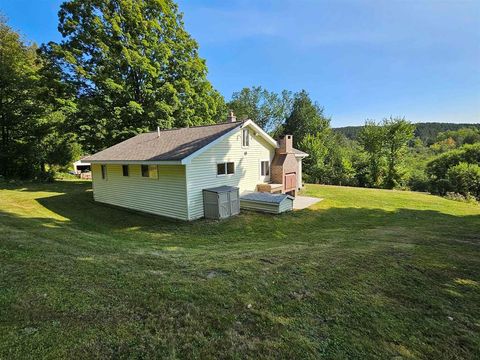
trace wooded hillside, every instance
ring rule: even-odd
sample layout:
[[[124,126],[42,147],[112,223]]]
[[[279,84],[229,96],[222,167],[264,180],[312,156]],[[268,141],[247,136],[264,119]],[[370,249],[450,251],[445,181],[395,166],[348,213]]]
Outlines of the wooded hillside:
[[[415,136],[421,139],[427,144],[429,145],[433,144],[436,140],[438,133],[452,130],[454,131],[463,128],[476,128],[480,129],[480,124],[474,124],[444,123],[432,122],[430,123],[416,123]],[[349,139],[353,140],[357,140],[360,132],[363,126],[348,126],[344,127],[334,128],[334,132],[335,131],[344,135]]]

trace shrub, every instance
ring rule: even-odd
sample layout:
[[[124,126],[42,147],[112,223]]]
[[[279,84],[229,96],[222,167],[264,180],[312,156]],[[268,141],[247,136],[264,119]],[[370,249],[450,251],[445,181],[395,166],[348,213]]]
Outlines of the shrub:
[[[449,151],[436,157],[427,164],[426,172],[430,180],[429,188],[430,192],[444,195],[448,192],[455,192],[463,194],[472,193],[477,199],[480,195],[480,191],[478,183],[478,171],[480,164],[480,143],[467,145],[455,150]]]
[[[450,168],[464,162],[472,164],[476,164],[480,165],[480,143],[470,145],[466,145],[458,149],[452,150],[442,154],[438,156],[432,160],[427,164],[427,174],[437,179],[446,179],[447,173]]]
[[[426,172],[419,170],[421,171],[414,171],[410,176],[407,182],[407,187],[411,190],[415,191],[426,192],[430,190],[430,181],[429,177],[424,173]]]
[[[469,194],[465,195],[465,196],[461,194],[453,192],[447,192],[445,196],[448,199],[456,201],[465,202],[469,203],[478,204],[478,202],[476,199],[476,198]]]
[[[480,198],[480,166],[476,164],[472,164],[464,162],[458,164],[448,169],[447,174],[447,179],[450,185],[450,189],[455,192],[459,193],[465,196],[468,194],[472,194],[475,198]]]

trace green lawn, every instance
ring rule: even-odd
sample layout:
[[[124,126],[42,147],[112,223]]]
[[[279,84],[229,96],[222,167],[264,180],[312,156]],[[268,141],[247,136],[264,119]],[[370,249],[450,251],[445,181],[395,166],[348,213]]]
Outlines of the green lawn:
[[[287,358],[381,358],[478,359],[480,355],[480,206],[457,202],[418,193],[308,185],[306,194],[325,198],[311,209],[278,216],[249,213],[221,222],[201,220],[191,223],[176,222],[93,203],[89,182],[65,182],[50,184],[0,184],[0,359],[41,357],[50,358]]]

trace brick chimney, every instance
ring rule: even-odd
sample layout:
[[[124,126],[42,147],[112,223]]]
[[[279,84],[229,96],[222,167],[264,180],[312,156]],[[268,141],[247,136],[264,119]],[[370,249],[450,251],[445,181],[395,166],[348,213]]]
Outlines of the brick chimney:
[[[227,123],[232,123],[236,122],[236,116],[235,116],[233,111],[231,110],[230,109],[229,114],[227,117]]]
[[[291,135],[285,135],[284,137],[279,140],[279,146],[278,153],[283,154],[293,153],[293,136]]]

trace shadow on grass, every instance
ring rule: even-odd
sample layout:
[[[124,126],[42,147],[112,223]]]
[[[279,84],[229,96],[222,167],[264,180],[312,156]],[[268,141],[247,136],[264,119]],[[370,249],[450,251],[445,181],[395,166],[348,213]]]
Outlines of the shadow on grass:
[[[237,242],[242,243],[287,244],[308,244],[312,242],[325,241],[346,238],[399,240],[405,239],[420,241],[428,241],[428,233],[438,233],[438,238],[476,244],[480,244],[480,215],[456,216],[432,210],[419,210],[400,208],[393,211],[387,211],[382,209],[350,208],[307,209],[275,216],[268,214],[244,212],[239,216],[222,221],[200,220],[192,222],[184,222],[94,202],[89,182],[60,182],[52,184],[39,184],[32,183],[30,187],[18,186],[16,190],[26,191],[57,192],[62,194],[35,199],[41,206],[69,220],[64,221],[47,218],[32,218],[47,228],[67,227],[93,233],[109,234],[134,239],[141,238],[141,233],[154,235],[158,237],[169,235],[172,243],[189,243],[193,246],[210,243],[214,240],[224,244]]]

